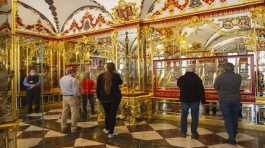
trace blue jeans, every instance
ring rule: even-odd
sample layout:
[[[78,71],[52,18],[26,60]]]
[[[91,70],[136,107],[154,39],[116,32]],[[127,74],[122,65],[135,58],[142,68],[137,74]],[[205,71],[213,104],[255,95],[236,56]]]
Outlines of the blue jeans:
[[[191,133],[194,134],[192,135],[197,134],[197,129],[199,121],[199,108],[200,102],[194,102],[190,103],[182,102],[181,105],[181,132],[184,134],[188,133],[187,132],[187,120],[189,112],[189,108],[191,108],[191,115],[192,119],[191,128]]]
[[[240,102],[238,101],[220,101],[220,108],[223,113],[225,125],[226,130],[229,136],[229,140],[235,141],[237,132],[238,124],[238,119],[240,111]]]

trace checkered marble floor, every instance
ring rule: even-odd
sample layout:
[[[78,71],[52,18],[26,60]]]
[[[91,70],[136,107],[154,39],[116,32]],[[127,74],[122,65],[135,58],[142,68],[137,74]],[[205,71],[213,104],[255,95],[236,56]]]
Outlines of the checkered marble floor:
[[[102,132],[102,125],[97,123],[93,118],[86,122],[79,122],[78,125],[79,129],[77,133],[72,134],[68,133],[62,133],[60,130],[60,118],[61,110],[59,109],[55,109],[43,114],[32,114],[27,116],[24,121],[19,124],[19,131],[17,135],[18,139],[18,148],[41,147],[53,148],[66,147],[73,147],[77,148],[81,147],[106,148],[147,148],[151,147],[158,148],[182,147],[189,148],[242,148],[263,148],[264,135],[260,133],[245,131],[240,132],[237,137],[238,145],[234,146],[225,143],[228,136],[221,127],[200,127],[198,130],[200,137],[196,140],[188,136],[184,138],[180,136],[180,130],[176,123],[168,121],[153,121],[149,122],[143,121],[139,122],[135,125],[131,125],[127,123],[120,121],[116,129],[118,136],[110,139]]]

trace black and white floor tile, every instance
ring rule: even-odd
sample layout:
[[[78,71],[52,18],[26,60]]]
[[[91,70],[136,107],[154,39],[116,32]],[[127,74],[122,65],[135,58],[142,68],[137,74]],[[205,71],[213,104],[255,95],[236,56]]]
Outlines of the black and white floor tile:
[[[81,147],[96,148],[150,148],[169,148],[173,147],[180,148],[178,147],[193,148],[246,148],[263,148],[263,142],[265,138],[263,134],[252,131],[240,131],[237,138],[238,144],[235,146],[226,144],[227,138],[227,134],[225,133],[223,128],[217,127],[207,127],[203,126],[198,129],[199,137],[198,139],[192,139],[191,136],[184,138],[180,136],[180,130],[176,123],[169,121],[158,121],[158,120],[149,122],[143,121],[135,125],[131,125],[120,120],[116,128],[116,132],[119,133],[116,137],[109,139],[102,131],[102,125],[97,123],[95,119],[92,119],[85,122],[78,122],[78,132],[73,134],[69,133],[62,133],[60,130],[60,120],[61,109],[57,109],[55,110],[51,110],[43,114],[32,114],[27,116],[24,121],[19,124],[19,132],[17,133],[18,141],[18,148],[43,147],[51,148],[68,147],[77,148]],[[187,135],[190,135],[189,131]]]

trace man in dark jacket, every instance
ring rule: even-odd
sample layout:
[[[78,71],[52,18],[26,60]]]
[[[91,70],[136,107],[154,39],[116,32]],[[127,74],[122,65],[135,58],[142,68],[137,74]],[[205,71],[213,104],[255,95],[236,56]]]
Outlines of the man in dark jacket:
[[[191,128],[192,138],[198,138],[198,134],[197,130],[199,119],[199,108],[200,102],[204,103],[205,101],[204,87],[202,81],[199,76],[195,73],[194,72],[194,68],[192,67],[188,67],[187,72],[182,76],[178,79],[177,84],[180,89],[181,112],[181,132],[183,137],[186,137],[187,129],[187,119],[189,111],[189,108],[191,108],[191,113],[192,121]]]
[[[224,69],[225,72],[216,78],[214,85],[214,87],[218,92],[220,104],[220,108],[223,113],[224,118],[225,122],[225,127],[227,131],[229,136],[228,143],[232,144],[236,144],[236,138],[238,122],[238,118],[240,113],[240,93],[241,77],[240,75],[235,73],[234,70],[234,65],[230,63],[227,63],[223,65]]]
[[[35,69],[31,69],[29,74],[28,76],[24,78],[23,84],[26,88],[27,97],[28,107],[28,113],[32,113],[32,103],[35,102],[35,112],[39,112],[40,110],[40,101],[41,89],[40,84],[41,86],[40,78]]]

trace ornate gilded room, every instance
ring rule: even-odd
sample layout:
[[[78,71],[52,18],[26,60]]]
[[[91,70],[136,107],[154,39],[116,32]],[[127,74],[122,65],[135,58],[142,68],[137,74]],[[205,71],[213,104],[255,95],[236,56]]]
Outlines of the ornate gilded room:
[[[0,0],[0,144],[0,148],[36,148],[40,147],[55,148],[65,147],[126,148],[169,148],[173,147],[202,148],[206,147],[213,148],[265,148],[265,0],[259,0]],[[70,68],[74,72],[76,81],[83,80],[87,73],[94,84],[98,81],[98,76],[106,70],[105,63],[113,62],[123,82],[120,86],[122,97],[117,113],[115,131],[119,134],[110,139],[103,131],[105,117],[104,110],[98,98],[95,84],[91,90],[95,107],[95,114],[83,115],[81,96],[80,97],[80,118],[77,123],[77,133],[61,132],[63,104],[63,95],[60,85],[60,80]],[[223,65],[228,62],[234,64],[234,72],[241,76],[240,95],[240,112],[236,139],[237,145],[227,144],[228,137],[224,123],[223,113],[220,108],[219,95],[214,85],[216,78],[224,72]],[[194,66],[194,71],[201,79],[204,87],[205,99],[204,105],[200,105],[198,130],[199,137],[194,139],[188,125],[187,137],[183,137],[180,129],[182,104],[180,97],[181,91],[177,84],[179,78],[186,73],[190,66]],[[25,80],[33,68],[38,73],[40,84],[39,112],[28,112],[28,98]],[[85,107],[91,112],[89,101]],[[191,115],[188,115],[188,124],[191,124]],[[39,108],[35,103],[33,109]]]

